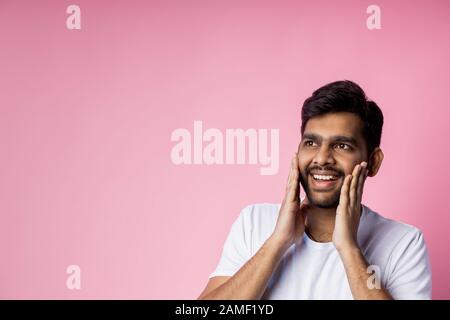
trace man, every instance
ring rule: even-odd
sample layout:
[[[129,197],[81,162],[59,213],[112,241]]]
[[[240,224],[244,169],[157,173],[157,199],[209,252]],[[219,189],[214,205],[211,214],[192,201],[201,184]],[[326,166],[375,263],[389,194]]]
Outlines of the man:
[[[383,155],[380,144],[384,116],[376,103],[367,99],[363,90],[352,81],[337,81],[319,88],[303,104],[302,112],[301,141],[293,157],[285,195],[282,205],[265,203],[246,206],[235,221],[225,243],[221,259],[199,299],[431,299],[431,274],[427,251],[423,236],[420,230],[412,226],[385,218],[361,203],[365,179],[376,175],[382,163]],[[307,194],[301,200],[299,183]]]

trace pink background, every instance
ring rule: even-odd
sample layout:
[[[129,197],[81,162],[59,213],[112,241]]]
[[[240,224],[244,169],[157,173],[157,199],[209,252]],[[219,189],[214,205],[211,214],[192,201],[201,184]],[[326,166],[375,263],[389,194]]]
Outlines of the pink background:
[[[0,215],[0,298],[51,298],[72,299],[89,298],[188,299],[197,297],[217,263],[231,224],[245,205],[258,202],[280,202],[283,196],[290,158],[299,140],[300,108],[305,98],[321,85],[335,80],[350,79],[359,83],[380,106],[386,116],[382,142],[385,158],[379,175],[367,182],[363,202],[385,216],[412,224],[423,230],[429,248],[433,272],[433,298],[450,298],[450,248],[448,239],[450,224],[448,204],[450,186],[449,143],[450,19],[450,2],[444,1],[187,1],[2,1],[0,5]],[[185,127],[193,133],[193,120],[202,120],[204,128],[255,128],[280,129],[280,169],[277,175],[263,176],[259,174],[260,165],[173,165],[169,154],[175,143],[170,141],[171,131]],[[81,6],[82,30],[66,29],[66,9],[71,3]],[[67,290],[66,285],[66,267],[72,264],[81,266],[81,290]],[[367,30],[366,9],[371,3],[381,6],[381,30]]]

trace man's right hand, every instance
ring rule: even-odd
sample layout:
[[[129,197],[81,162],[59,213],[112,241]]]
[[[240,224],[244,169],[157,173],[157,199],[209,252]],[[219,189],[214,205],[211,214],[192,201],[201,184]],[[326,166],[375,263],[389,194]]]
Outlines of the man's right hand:
[[[307,197],[300,203],[300,171],[298,159],[298,153],[296,152],[293,157],[291,163],[291,167],[288,180],[284,199],[281,206],[275,228],[271,238],[285,249],[289,248],[293,244],[297,242],[302,237],[305,230],[306,211],[309,204]]]
[[[218,299],[222,300],[235,299],[242,300],[249,299],[253,300],[257,299],[261,299],[266,289],[271,276],[281,260],[285,251],[303,235],[305,228],[305,213],[308,203],[306,197],[300,206],[300,192],[299,179],[300,175],[297,154],[296,152],[292,163],[286,190],[286,194],[281,207],[275,229],[271,236],[249,260],[231,277],[214,277],[210,279],[207,286],[198,299]]]

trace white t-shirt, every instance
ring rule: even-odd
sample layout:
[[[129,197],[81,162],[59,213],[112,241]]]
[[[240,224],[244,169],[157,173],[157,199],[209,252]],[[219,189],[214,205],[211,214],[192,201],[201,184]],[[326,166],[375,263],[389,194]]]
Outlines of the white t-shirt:
[[[422,232],[413,226],[387,219],[363,205],[363,209],[357,236],[358,243],[369,265],[376,265],[375,269],[369,270],[368,277],[376,268],[383,287],[387,289],[394,299],[431,299],[431,270],[427,250]],[[342,261],[332,242],[321,243],[311,240],[305,233],[302,240],[297,244],[293,244],[285,253],[277,268],[271,276],[262,299],[353,299]],[[220,276],[232,276],[257,252],[274,230],[281,204],[260,203],[245,207],[233,224],[224,245],[219,264],[209,277]]]

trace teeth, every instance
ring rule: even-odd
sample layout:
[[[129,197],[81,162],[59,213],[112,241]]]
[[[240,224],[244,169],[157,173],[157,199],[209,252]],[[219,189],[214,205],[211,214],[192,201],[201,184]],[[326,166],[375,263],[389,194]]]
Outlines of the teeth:
[[[336,178],[335,176],[327,175],[313,175],[314,179],[319,180],[332,180]]]

